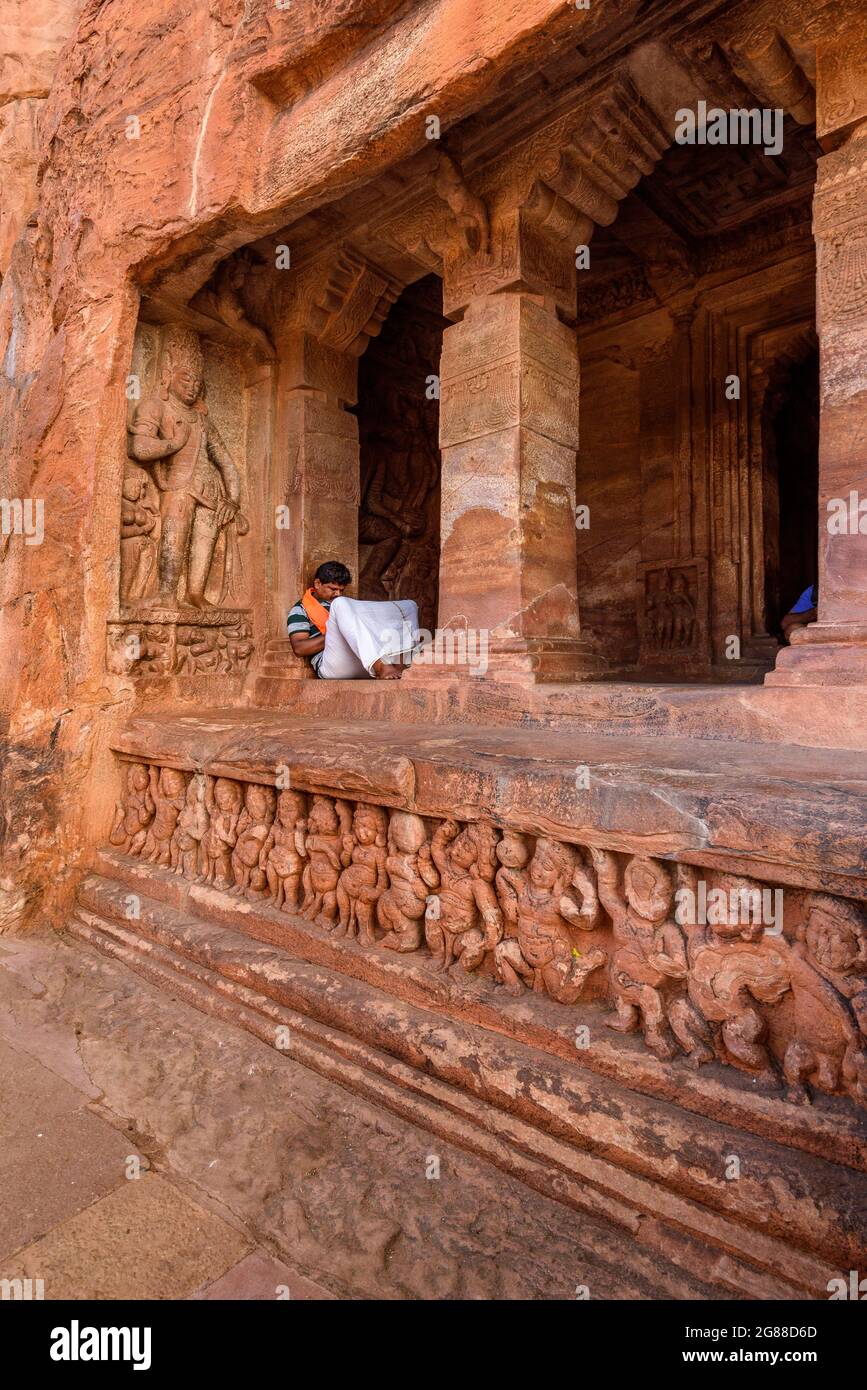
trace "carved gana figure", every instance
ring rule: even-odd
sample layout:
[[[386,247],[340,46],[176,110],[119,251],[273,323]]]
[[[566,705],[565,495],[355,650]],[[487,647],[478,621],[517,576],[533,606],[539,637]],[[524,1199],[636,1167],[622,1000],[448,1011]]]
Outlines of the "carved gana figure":
[[[598,946],[582,954],[575,943],[571,928],[591,930],[598,924],[599,908],[596,892],[573,847],[545,837],[540,837],[517,896],[517,936],[513,939],[500,940],[495,949],[497,972],[510,994],[519,995],[525,984],[537,992],[544,991],[560,1003],[573,1003],[579,998],[589,974],[607,962],[606,952]],[[580,901],[572,891],[576,887],[581,895]]]
[[[789,1100],[805,1104],[811,1100],[805,1082],[812,1081],[822,1090],[832,1092],[844,1090],[861,1103],[867,1103],[867,927],[863,911],[854,904],[818,892],[807,899],[805,918],[791,952],[791,985],[794,998],[795,1032],[788,1044],[783,1063]]]
[[[388,883],[386,872],[387,813],[381,807],[359,804],[355,808],[352,824],[350,862],[340,875],[337,887],[337,898],[339,917],[339,933],[351,937],[357,936],[362,945],[375,944],[374,924],[376,904]]]
[[[276,793],[272,787],[259,784],[248,784],[243,807],[238,822],[236,843],[232,855],[232,863],[235,891],[240,892],[248,891],[252,896],[263,897],[267,890],[267,881],[265,865],[265,846],[273,823],[276,806]]]
[[[275,901],[275,906],[289,913],[297,912],[300,907],[302,878],[305,860],[306,805],[306,796],[302,793],[287,789],[281,791],[278,799],[276,816],[262,850],[269,890]]]
[[[670,1009],[670,1021],[679,1040],[695,1065],[716,1055],[720,1060],[738,1065],[754,1074],[755,1080],[772,1089],[780,1086],[777,1065],[767,1045],[768,1027],[764,1012],[757,1006],[777,1003],[790,988],[790,952],[786,943],[764,935],[764,926],[758,921],[737,920],[693,926],[687,933],[688,961],[687,996],[676,999]],[[719,875],[718,884],[733,902],[754,893],[756,885],[749,880],[732,875]]]
[[[191,779],[186,792],[185,806],[179,817],[174,837],[175,843],[174,863],[176,872],[194,880],[202,876],[203,868],[201,860],[203,842],[208,829],[208,815],[205,802],[206,788],[204,774],[196,773]]]
[[[222,888],[232,887],[232,853],[237,842],[238,828],[242,805],[242,788],[238,783],[226,778],[218,778],[206,792],[206,805],[209,817],[209,828],[203,843],[203,865],[206,882]]]
[[[172,325],[165,332],[162,360],[162,386],[159,393],[145,397],[137,406],[130,432],[129,453],[136,462],[149,468],[159,493],[161,525],[157,563],[158,593],[144,601],[155,606],[174,608],[179,603],[181,584],[185,583],[185,604],[202,610],[211,606],[205,596],[220,535],[225,532],[226,548],[220,586],[222,600],[230,586],[239,562],[236,536],[250,529],[239,511],[240,475],[211,420],[203,399],[203,359],[197,334],[182,325]]]
[[[531,856],[531,850],[525,836],[506,830],[496,847],[496,854],[500,866],[496,872],[495,880],[497,895],[504,920],[504,934],[507,938],[517,936],[518,900],[527,880],[526,870]]]
[[[148,768],[140,763],[130,763],[126,771],[124,792],[116,807],[114,822],[109,836],[110,844],[131,855],[138,855],[146,842],[147,829],[154,817],[155,807],[151,791]]]
[[[171,767],[160,769],[150,766],[150,793],[156,809],[154,818],[149,828],[143,852],[150,861],[175,868],[177,864],[177,846],[175,838],[175,831],[186,801],[186,777],[184,773]]]
[[[438,969],[448,969],[458,957],[466,970],[473,970],[481,963],[487,950],[492,949],[502,934],[502,919],[493,886],[496,864],[496,833],[491,825],[483,823],[467,826],[462,830],[455,821],[448,820],[439,825],[432,838],[429,853],[439,875],[439,891],[430,899],[425,920],[425,937]]]
[[[595,848],[592,853],[597,872],[600,898],[612,921],[616,949],[611,964],[611,986],[616,1011],[606,1021],[608,1026],[620,1032],[633,1032],[641,1026],[647,1046],[661,1059],[669,1059],[677,1053],[677,1046],[669,1025],[668,1010],[674,980],[686,975],[686,951],[681,930],[671,915],[673,892],[668,870],[661,862],[640,856],[632,857],[626,868],[621,889],[616,858],[608,851]]]
[[[406,812],[394,811],[391,816],[388,833],[386,868],[389,884],[377,903],[378,923],[387,933],[378,943],[382,947],[400,952],[417,950],[422,943],[426,901],[429,891],[438,885],[438,876],[430,858],[424,822],[419,816]]]
[[[351,833],[352,811],[348,802],[316,794],[309,818],[305,846],[308,861],[303,873],[304,899],[301,910],[304,916],[331,930],[337,925],[337,885],[342,869],[349,865],[353,844]]]

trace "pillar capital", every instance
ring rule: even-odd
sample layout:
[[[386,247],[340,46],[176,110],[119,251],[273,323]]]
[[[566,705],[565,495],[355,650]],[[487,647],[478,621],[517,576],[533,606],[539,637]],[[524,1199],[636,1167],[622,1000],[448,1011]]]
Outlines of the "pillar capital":
[[[404,287],[384,271],[374,266],[349,245],[340,245],[329,249],[296,270],[291,268],[276,272],[273,318],[275,340],[284,342],[293,335],[302,333],[314,338],[331,350],[357,358],[364,352],[371,338],[378,334],[391,306]]]
[[[544,230],[529,206],[501,211],[491,225],[489,248],[471,251],[456,241],[445,248],[443,256],[443,307],[446,317],[458,317],[474,299],[506,291],[534,295],[551,301],[565,318],[574,318],[576,310],[576,275],[574,243],[557,240]]]
[[[437,193],[448,202],[456,216],[439,231],[444,284],[444,313],[456,318],[474,296],[511,289],[549,296],[563,317],[574,318],[576,291],[576,248],[590,243],[596,224],[609,225],[616,218],[620,201],[650,172],[672,140],[670,135],[626,68],[614,72],[605,86],[523,138],[490,162],[477,167],[470,161],[459,164],[448,156],[448,173],[437,178]]]

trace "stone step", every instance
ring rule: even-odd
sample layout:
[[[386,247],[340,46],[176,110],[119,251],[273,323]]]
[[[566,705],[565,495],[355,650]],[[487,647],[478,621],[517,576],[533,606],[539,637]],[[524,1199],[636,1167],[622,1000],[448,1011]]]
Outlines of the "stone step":
[[[576,734],[599,734],[614,738],[686,738],[716,745],[743,742],[764,745],[770,755],[774,745],[867,750],[867,695],[862,687],[813,688],[806,702],[801,690],[783,685],[729,684],[668,684],[649,681],[599,680],[525,687],[504,681],[459,674],[425,684],[367,681],[317,681],[278,642],[268,643],[254,688],[255,703],[265,708],[294,708],[303,694],[306,713],[336,722],[375,719],[405,723],[468,724],[566,730]]]
[[[422,1123],[455,1141],[487,1155],[519,1177],[531,1157],[530,1185],[637,1232],[696,1277],[713,1270],[713,1282],[750,1297],[824,1296],[828,1280],[858,1261],[857,1213],[864,1180],[830,1162],[797,1154],[710,1119],[696,1127],[695,1117],[677,1106],[645,1097],[528,1045],[394,998],[369,983],[290,955],[137,892],[139,919],[129,921],[130,885],[91,876],[83,886],[73,932],[146,972],[157,970],[183,978],[205,1008],[218,998],[220,1015],[250,1027],[249,1012],[264,1020],[263,1038],[275,1045],[277,1024],[289,1026],[292,1056],[307,1062],[298,1047],[326,1047],[332,1055],[329,1075],[370,1095],[371,1074],[385,1104],[401,1109],[422,1099],[436,1111]],[[735,1156],[742,1176],[729,1182],[724,1173]]]
[[[682,1232],[666,1233],[667,1244],[656,1222],[643,1222],[625,1206],[620,1211],[561,1174],[557,1193],[552,1192],[550,1165],[484,1129],[439,1104],[442,1089],[433,1078],[417,1079],[414,1091],[406,1084],[399,1065],[387,1058],[387,1074],[378,1055],[358,1044],[353,1059],[330,1045],[334,1036],[315,1022],[220,977],[153,947],[144,955],[138,938],[82,910],[69,926],[70,936],[133,969],[172,997],[243,1029],[273,1048],[277,1027],[293,1036],[289,1056],[322,1077],[513,1176],[533,1190],[569,1205],[586,1217],[581,1240],[582,1257],[589,1251],[615,1275],[619,1296],[626,1298],[727,1299],[738,1297],[742,1288],[751,1288],[753,1298],[791,1297],[793,1286],[722,1255],[716,1259],[712,1282],[707,1281],[706,1252]],[[620,1219],[612,1220],[612,1208]]]

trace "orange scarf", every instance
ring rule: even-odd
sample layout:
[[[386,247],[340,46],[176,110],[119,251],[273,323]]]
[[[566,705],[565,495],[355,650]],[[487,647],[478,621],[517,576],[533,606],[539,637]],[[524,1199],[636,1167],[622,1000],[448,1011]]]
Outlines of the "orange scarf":
[[[308,617],[321,634],[325,634],[329,612],[314,595],[312,587],[304,593],[301,602]]]

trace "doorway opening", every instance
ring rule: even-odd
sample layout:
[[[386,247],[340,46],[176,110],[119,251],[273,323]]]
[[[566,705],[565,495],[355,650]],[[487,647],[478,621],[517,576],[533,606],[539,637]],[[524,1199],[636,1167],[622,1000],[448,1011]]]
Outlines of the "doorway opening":
[[[439,570],[440,522],[439,376],[443,329],[447,323],[442,314],[442,288],[440,278],[431,274],[408,286],[395,302],[379,336],[372,340],[359,363],[357,412],[360,442],[361,502],[359,513],[359,598],[366,599],[414,598],[418,602],[420,626],[432,631],[436,628]]]
[[[806,588],[818,579],[819,473],[819,351],[814,347],[802,361],[789,362],[765,402],[763,427],[764,453],[765,614],[768,633],[779,634],[780,622]]]

